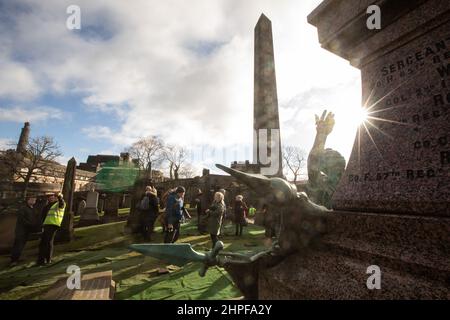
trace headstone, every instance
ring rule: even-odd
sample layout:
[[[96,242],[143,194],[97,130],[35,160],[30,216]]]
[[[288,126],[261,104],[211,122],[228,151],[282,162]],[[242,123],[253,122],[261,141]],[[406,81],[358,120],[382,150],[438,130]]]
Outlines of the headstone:
[[[81,289],[68,289],[67,284],[67,279],[65,278],[58,280],[41,299],[46,300],[113,300],[115,289],[115,283],[112,279],[112,271],[107,271],[103,272],[100,272],[88,274],[82,274],[81,279]]]
[[[64,216],[61,227],[56,236],[56,240],[59,242],[63,242],[72,241],[74,234],[74,214],[72,210],[73,204],[73,195],[75,187],[76,167],[76,160],[72,157],[67,164],[62,192],[65,203],[66,201],[66,206]]]
[[[78,205],[77,211],[77,215],[79,216],[82,216],[86,207],[86,202],[85,200],[81,200]]]
[[[87,194],[86,204],[86,208],[85,208],[81,217],[80,218],[80,222],[97,222],[99,221],[99,217],[97,207],[98,203],[99,193],[95,191],[89,191]]]
[[[276,161],[276,155],[272,154],[277,148],[271,149],[274,147],[271,143],[271,135],[277,135],[279,139],[274,139],[278,144],[278,165],[270,176],[277,176],[282,177],[281,139],[279,133],[280,129],[278,107],[276,79],[274,55],[272,28],[271,22],[263,13],[257,22],[254,33],[254,125],[255,130],[253,151],[254,151],[254,161],[263,167],[267,167],[267,159],[261,159],[260,155],[266,153],[269,160]],[[259,140],[265,136],[261,136],[259,130],[267,130],[267,135],[264,142]],[[260,146],[267,146],[266,150],[260,151]]]
[[[122,208],[130,208],[131,206],[131,196],[129,194],[125,194],[123,195],[122,204]]]
[[[104,202],[104,210],[105,216],[116,216],[118,215],[118,211],[122,197],[120,194],[108,194]]]

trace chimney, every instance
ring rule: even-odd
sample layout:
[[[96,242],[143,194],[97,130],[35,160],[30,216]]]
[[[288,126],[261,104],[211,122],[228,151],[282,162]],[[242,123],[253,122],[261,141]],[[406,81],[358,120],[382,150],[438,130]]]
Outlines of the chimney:
[[[24,126],[21,131],[20,137],[17,145],[16,152],[22,154],[24,154],[26,151],[29,140],[30,128],[30,123],[25,121]]]

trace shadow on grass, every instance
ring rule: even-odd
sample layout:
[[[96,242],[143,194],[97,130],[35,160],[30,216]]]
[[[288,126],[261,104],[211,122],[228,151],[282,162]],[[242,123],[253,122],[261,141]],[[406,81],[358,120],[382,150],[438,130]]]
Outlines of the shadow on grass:
[[[228,294],[235,294],[230,283],[224,274],[220,275],[213,272],[215,279],[194,278],[193,273],[198,271],[200,265],[191,265],[167,275],[156,275],[156,268],[166,266],[165,262],[130,252],[127,248],[129,244],[144,242],[139,235],[124,235],[123,230],[125,222],[118,222],[105,225],[100,225],[77,229],[76,234],[77,238],[73,243],[55,245],[55,264],[47,267],[36,267],[30,258],[37,256],[37,241],[33,242],[27,249],[25,253],[28,257],[29,262],[10,269],[0,270],[0,298],[5,299],[38,299],[52,285],[58,280],[68,276],[65,269],[70,265],[78,265],[82,271],[90,273],[109,270],[113,270],[113,279],[119,283],[131,283],[130,287],[122,291],[118,290],[116,297],[120,299],[129,299],[141,294],[142,297],[166,298],[180,297],[176,290],[181,290],[179,294],[189,297],[193,294],[183,288],[186,276],[198,299],[204,299],[222,290]],[[262,238],[259,228],[249,227],[241,238],[237,239],[232,236],[223,235],[222,240],[226,245],[226,250],[235,251],[254,249],[247,244],[256,245]],[[196,220],[182,226],[180,242],[189,242],[198,250],[210,250],[211,243],[208,235],[198,235]],[[152,243],[163,243],[163,235],[157,227]],[[145,290],[155,286],[159,287],[159,296],[155,296]],[[170,283],[160,283],[166,280],[170,282],[180,280],[173,288]],[[133,281],[145,283],[133,284]],[[155,268],[155,275],[150,271]],[[211,287],[205,287],[212,282]],[[225,229],[231,228],[227,225]]]

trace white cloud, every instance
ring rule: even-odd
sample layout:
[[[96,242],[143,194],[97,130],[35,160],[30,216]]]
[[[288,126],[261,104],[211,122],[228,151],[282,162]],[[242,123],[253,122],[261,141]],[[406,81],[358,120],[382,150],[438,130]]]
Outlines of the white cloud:
[[[37,97],[40,92],[40,88],[34,79],[32,72],[26,67],[20,64],[11,62],[1,62],[2,58],[0,55],[0,97],[7,98],[13,98],[16,100],[29,100]]]
[[[55,108],[42,106],[36,107],[29,107],[16,106],[12,107],[0,107],[0,121],[6,121],[22,123],[25,122],[36,122],[48,120],[53,119],[62,119],[65,113],[60,110]]]
[[[0,150],[6,150],[12,148],[13,148],[14,142],[12,139],[4,138],[0,138]]]
[[[273,27],[278,91],[283,142],[299,145],[308,151],[315,134],[314,117],[325,105],[336,112],[337,124],[328,144],[348,156],[353,140],[352,129],[346,125],[346,115],[359,106],[359,82],[355,83],[359,73],[345,61],[320,48],[315,28],[307,24],[306,17],[321,1],[276,0],[230,0],[212,1],[208,0],[96,1],[78,0],[82,15],[82,31],[68,31],[65,26],[65,9],[72,1],[51,0],[35,2],[24,0],[23,3],[32,9],[16,16],[16,23],[11,32],[0,34],[1,41],[10,55],[9,64],[14,66],[13,53],[24,52],[28,55],[23,64],[15,66],[23,71],[22,82],[31,88],[30,96],[43,92],[57,94],[77,93],[83,97],[84,111],[101,112],[107,117],[116,117],[122,125],[116,128],[101,125],[86,127],[82,124],[83,132],[91,138],[111,142],[111,150],[119,150],[140,136],[161,135],[166,141],[190,146],[209,145],[224,147],[239,145],[250,146],[252,141],[253,100],[253,29],[262,11],[272,20]],[[21,94],[11,89],[3,89],[6,95],[20,99]],[[212,157],[211,162],[222,160]],[[37,119],[44,113],[38,111]]]

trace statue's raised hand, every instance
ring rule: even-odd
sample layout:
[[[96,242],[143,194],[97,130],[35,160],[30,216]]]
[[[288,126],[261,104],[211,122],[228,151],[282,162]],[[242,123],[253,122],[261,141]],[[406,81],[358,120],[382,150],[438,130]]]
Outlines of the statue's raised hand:
[[[334,114],[331,112],[327,112],[327,110],[324,110],[320,118],[316,115],[315,116],[317,133],[320,134],[328,135],[332,132],[335,122],[334,118]]]

